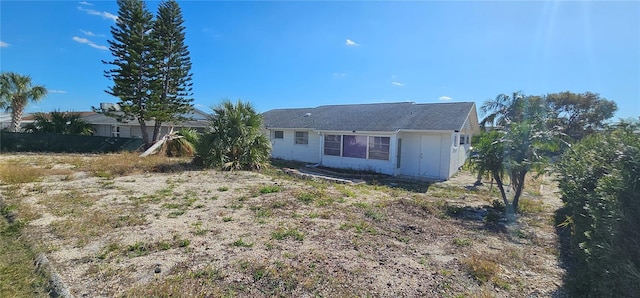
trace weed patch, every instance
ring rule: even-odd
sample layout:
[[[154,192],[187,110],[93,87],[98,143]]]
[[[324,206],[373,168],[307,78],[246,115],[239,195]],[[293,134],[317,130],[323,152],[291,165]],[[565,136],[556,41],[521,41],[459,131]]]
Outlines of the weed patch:
[[[276,185],[271,185],[269,186],[264,186],[259,189],[259,193],[262,194],[276,193],[281,191],[281,187]]]
[[[287,238],[291,238],[297,241],[303,241],[304,237],[303,233],[296,229],[292,229],[278,228],[276,231],[272,232],[271,237],[272,235],[272,239],[279,240],[283,240]]]
[[[238,247],[245,247],[250,248],[248,247],[253,247],[253,245],[255,244],[246,242],[241,238],[240,238],[232,243],[231,242],[231,246]]]

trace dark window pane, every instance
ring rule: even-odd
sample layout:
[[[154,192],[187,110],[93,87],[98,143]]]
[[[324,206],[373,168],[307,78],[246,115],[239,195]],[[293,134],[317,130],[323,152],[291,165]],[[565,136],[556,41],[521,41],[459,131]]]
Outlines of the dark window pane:
[[[274,131],[274,138],[279,139],[283,139],[283,131]]]
[[[389,156],[390,138],[388,137],[369,137],[369,159],[389,160]]]
[[[308,144],[308,132],[295,132],[295,144]]]
[[[343,156],[346,157],[362,158],[366,158],[367,148],[367,136],[343,135]]]
[[[327,155],[340,156],[341,142],[341,135],[325,135],[324,142],[324,154]]]

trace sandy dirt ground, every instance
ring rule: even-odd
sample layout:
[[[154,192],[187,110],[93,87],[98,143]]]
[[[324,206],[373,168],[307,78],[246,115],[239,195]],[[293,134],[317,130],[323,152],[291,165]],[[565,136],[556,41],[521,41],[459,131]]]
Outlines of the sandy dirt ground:
[[[354,185],[299,179],[287,175],[276,169],[266,173],[187,169],[174,172],[148,172],[120,175],[87,171],[78,165],[78,159],[89,163],[100,156],[32,155],[0,155],[0,161],[27,164],[32,167],[46,169],[51,173],[36,182],[0,186],[2,198],[17,207],[18,218],[26,222],[29,238],[49,259],[72,294],[77,297],[149,296],[332,297],[358,296],[389,297],[562,297],[562,269],[558,260],[558,245],[553,223],[553,211],[561,204],[550,181],[542,181],[526,194],[533,206],[542,208],[521,216],[517,224],[506,227],[490,206],[497,193],[489,190],[489,182],[477,188],[470,187],[476,179],[469,173],[461,173],[449,181],[428,186],[423,182],[372,180],[365,184]]]

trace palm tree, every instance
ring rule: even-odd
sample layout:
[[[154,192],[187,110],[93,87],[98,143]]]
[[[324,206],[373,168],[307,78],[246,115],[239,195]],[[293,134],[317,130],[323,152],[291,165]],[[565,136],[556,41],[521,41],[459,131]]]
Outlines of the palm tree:
[[[480,108],[482,112],[486,115],[479,125],[484,127],[488,124],[505,127],[514,122],[519,122],[525,120],[533,120],[530,118],[535,118],[546,117],[549,110],[548,105],[544,98],[539,96],[526,96],[520,91],[511,93],[513,95],[501,94],[494,99],[485,101]]]
[[[532,171],[543,172],[550,152],[557,151],[560,142],[557,131],[547,129],[549,109],[543,97],[535,96],[525,96],[518,92],[514,92],[511,96],[504,94],[498,95],[495,100],[488,100],[481,106],[481,110],[488,115],[482,120],[482,125],[489,123],[502,127],[480,137],[480,141],[474,145],[477,158],[473,159],[475,169],[480,177],[483,173],[488,171],[496,181],[505,205],[505,212],[509,221],[515,220],[515,215],[518,211],[519,200],[523,192],[526,175]],[[510,181],[510,186],[513,192],[507,193],[504,182],[505,172]]]
[[[228,100],[224,100],[221,104],[214,108],[214,115],[211,117],[209,131],[202,135],[196,147],[196,156],[194,160],[197,164],[208,167],[219,167],[227,170],[242,169],[259,169],[268,163],[270,155],[271,145],[268,139],[262,132],[262,117],[255,110],[250,103],[246,103],[239,101],[235,104]]]
[[[25,126],[25,131],[30,132],[58,133],[61,134],[88,135],[92,135],[94,131],[92,125],[83,119],[79,113],[54,111],[49,114],[41,113],[34,113],[34,123]]]
[[[0,76],[0,108],[4,108],[12,111],[12,132],[19,132],[23,112],[29,101],[37,102],[47,95],[47,89],[41,85],[32,85],[30,76],[26,75],[22,75],[12,72],[3,72]]]

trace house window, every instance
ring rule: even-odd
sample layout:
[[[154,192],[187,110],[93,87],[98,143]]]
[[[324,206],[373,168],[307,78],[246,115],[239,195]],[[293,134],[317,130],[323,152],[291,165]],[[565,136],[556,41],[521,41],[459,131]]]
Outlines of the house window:
[[[343,156],[345,157],[362,158],[366,158],[367,152],[367,136],[345,135],[343,137]]]
[[[283,131],[274,131],[274,138],[277,139],[283,139]]]
[[[118,126],[113,126],[111,127],[112,129],[112,137],[119,138],[120,136],[120,127]]]
[[[390,137],[375,137],[371,136],[373,137],[369,137],[369,147],[368,151],[369,155],[369,159],[389,160]]]
[[[324,154],[326,155],[339,156],[341,155],[341,135],[325,135],[324,140]]]
[[[466,142],[466,135],[461,135],[460,137],[460,141],[459,143],[460,145],[464,145]]]
[[[295,134],[295,144],[308,144],[308,132],[304,132],[296,131]]]

